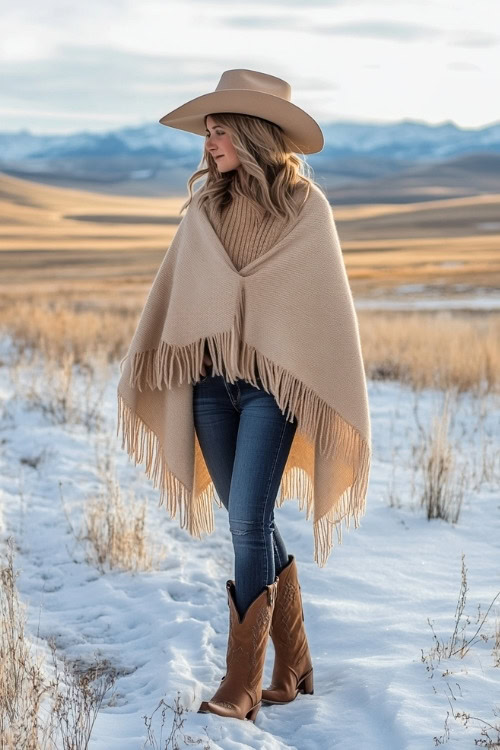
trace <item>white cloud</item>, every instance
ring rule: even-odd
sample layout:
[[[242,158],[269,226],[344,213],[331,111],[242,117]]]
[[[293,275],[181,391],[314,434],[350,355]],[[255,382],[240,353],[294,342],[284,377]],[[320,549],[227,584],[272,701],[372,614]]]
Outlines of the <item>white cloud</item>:
[[[0,51],[0,65],[3,83],[3,127],[24,127],[30,107],[41,114],[36,120],[39,132],[75,130],[75,118],[91,129],[156,121],[161,115],[190,98],[214,89],[223,70],[236,67],[254,68],[285,78],[291,83],[293,101],[321,120],[355,118],[382,121],[411,117],[436,123],[450,119],[463,126],[478,126],[498,119],[496,70],[500,69],[500,46],[496,36],[500,23],[500,7],[497,0],[375,0],[354,3],[343,0],[318,0],[307,4],[277,0],[247,2],[195,0],[140,0],[88,0],[84,3],[25,0],[21,5],[12,3],[2,13],[3,42]]]

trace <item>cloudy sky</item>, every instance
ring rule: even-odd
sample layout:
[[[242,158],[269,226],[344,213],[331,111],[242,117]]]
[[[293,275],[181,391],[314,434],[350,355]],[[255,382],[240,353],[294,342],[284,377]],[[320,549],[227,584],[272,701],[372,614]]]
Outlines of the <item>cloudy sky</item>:
[[[305,109],[321,123],[350,119],[383,123],[408,118],[436,124],[449,120],[462,127],[478,127],[500,121],[500,0],[237,0],[162,0],[44,0],[4,0],[0,14],[2,33],[0,43],[0,131],[13,131],[24,127],[38,133],[67,133],[83,130],[100,131],[155,122],[167,112],[194,97],[215,89],[222,72],[230,68],[247,68],[267,72],[290,81],[293,102]]]

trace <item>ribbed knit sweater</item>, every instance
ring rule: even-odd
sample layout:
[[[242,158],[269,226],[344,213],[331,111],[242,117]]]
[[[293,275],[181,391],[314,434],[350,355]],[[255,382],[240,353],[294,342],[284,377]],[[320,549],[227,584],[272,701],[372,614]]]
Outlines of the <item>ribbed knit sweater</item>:
[[[248,199],[236,194],[229,205],[224,206],[221,213],[210,213],[210,220],[222,244],[226,249],[234,266],[240,270],[269,249],[275,244],[287,223],[286,219],[267,214],[262,218],[257,213]]]
[[[223,246],[226,250],[235,268],[239,271],[256,258],[268,251],[275,244],[291,220],[266,213],[263,219],[256,211],[248,199],[236,193],[231,202],[223,207],[221,212],[206,210],[209,220]],[[300,182],[295,188],[294,200],[297,204],[305,196],[304,187]],[[211,360],[207,343],[204,351],[207,361]]]

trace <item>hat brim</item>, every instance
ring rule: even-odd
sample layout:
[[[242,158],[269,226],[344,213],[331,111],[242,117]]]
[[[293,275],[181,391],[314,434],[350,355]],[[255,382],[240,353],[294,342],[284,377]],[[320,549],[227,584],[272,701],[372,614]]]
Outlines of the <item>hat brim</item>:
[[[280,126],[291,143],[294,152],[306,154],[320,152],[324,145],[324,136],[318,123],[300,107],[278,96],[253,90],[226,89],[219,91],[211,92],[194,98],[160,118],[159,122],[164,125],[204,136],[206,132],[204,119],[207,114],[222,112],[232,112],[257,116],[270,121]]]

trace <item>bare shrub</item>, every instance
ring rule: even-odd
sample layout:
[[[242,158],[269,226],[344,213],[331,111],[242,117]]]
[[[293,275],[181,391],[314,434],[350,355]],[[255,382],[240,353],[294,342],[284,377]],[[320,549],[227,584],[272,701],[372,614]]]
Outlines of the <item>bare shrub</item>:
[[[159,566],[166,554],[166,547],[148,535],[146,526],[147,514],[147,500],[137,501],[132,490],[128,492],[128,500],[124,502],[110,451],[104,456],[100,455],[96,447],[96,458],[98,473],[101,479],[101,487],[95,497],[90,497],[85,504],[83,524],[79,532],[74,530],[62,494],[62,483],[59,484],[62,505],[71,530],[76,540],[85,546],[86,561],[105,573],[106,567],[132,571],[151,570]]]
[[[421,416],[421,403],[426,411],[428,398],[416,390],[413,394],[414,425],[399,422],[398,410],[394,411],[386,432],[386,444],[392,450],[383,452],[381,457],[388,465],[387,500],[390,507],[403,508],[403,497],[415,498],[408,506],[415,510],[425,507],[428,519],[441,518],[453,523],[459,520],[466,488],[471,493],[479,492],[484,484],[488,485],[500,483],[500,454],[496,432],[497,425],[491,415],[499,408],[498,398],[493,394],[480,397],[461,397],[454,388],[434,394],[442,404],[430,424],[427,415]],[[457,437],[454,443],[447,437],[452,428]]]
[[[450,740],[451,736],[449,720],[451,715],[456,721],[461,723],[467,729],[472,729],[479,730],[480,736],[474,739],[474,745],[477,747],[484,747],[493,750],[498,750],[500,747],[500,721],[495,721],[500,715],[498,708],[492,708],[493,718],[489,721],[481,717],[473,716],[469,711],[457,711],[454,707],[453,703],[457,700],[448,684],[448,691],[450,695],[446,695],[450,706],[450,711],[447,711],[444,723],[444,733],[439,736],[433,736],[435,746],[446,744]],[[460,685],[456,681],[455,685],[460,689]]]
[[[102,420],[102,402],[109,378],[106,364],[95,359],[82,363],[76,363],[74,351],[64,352],[59,359],[49,359],[35,349],[28,357],[21,357],[10,369],[10,377],[13,384],[15,397],[27,403],[30,408],[38,410],[52,422],[56,424],[81,423],[90,431],[100,427]]]
[[[19,600],[16,585],[18,574],[14,571],[13,560],[13,541],[10,537],[8,541],[7,562],[0,567],[0,736],[5,750],[37,750],[48,738],[40,721],[39,717],[44,697],[50,693],[50,687],[46,683],[42,668],[42,661],[34,656],[30,645],[25,637],[25,608]]]
[[[203,744],[203,750],[209,750],[212,746],[207,734],[207,739],[197,738],[196,739],[184,733],[182,728],[186,720],[184,714],[187,710],[180,700],[180,693],[178,693],[173,706],[169,705],[162,698],[151,716],[143,716],[148,732],[148,737],[146,741],[143,745],[143,749],[147,747],[155,748],[153,750],[177,750],[188,745],[199,745]],[[162,720],[159,740],[156,739],[152,724],[153,716],[160,707],[163,707],[161,712]],[[165,722],[166,715],[168,711],[172,711],[172,725],[170,731],[163,745],[163,729]],[[207,727],[204,727],[205,733],[207,733]],[[182,745],[178,744],[182,741]]]
[[[48,640],[50,646],[55,674],[55,683],[57,687],[52,707],[52,718],[57,721],[58,733],[61,739],[63,750],[87,750],[92,732],[98,713],[102,706],[105,696],[116,681],[117,673],[107,660],[101,660],[83,668],[65,658],[58,660],[56,654],[56,645],[53,639]],[[62,671],[59,666],[58,661],[62,661]]]
[[[87,750],[95,720],[105,695],[116,678],[116,671],[105,661],[98,662],[80,671],[63,658],[63,672],[60,671],[54,642],[50,640],[55,676],[54,680],[47,678],[44,669],[44,660],[42,656],[34,657],[31,646],[25,635],[25,620],[26,608],[19,600],[16,584],[18,574],[14,571],[13,558],[13,541],[11,536],[8,540],[7,563],[0,568],[0,734],[2,750]]]
[[[423,487],[421,498],[421,504],[426,510],[428,520],[440,518],[455,524],[458,520],[463,501],[465,478],[465,472],[459,474],[455,467],[454,453],[448,440],[449,418],[449,392],[446,391],[442,413],[433,419],[433,425],[425,445],[425,449],[422,461]]]
[[[438,638],[430,619],[428,622],[433,634],[434,646],[425,656],[422,650],[422,661],[430,663],[435,659],[439,662],[443,659],[447,659],[453,656],[463,659],[474,644],[482,640],[487,640],[487,636],[483,637],[481,632],[491,610],[496,601],[500,596],[500,590],[489,605],[485,613],[481,613],[481,609],[479,605],[474,625],[475,629],[472,635],[467,635],[467,629],[473,622],[472,616],[465,614],[468,589],[467,570],[465,563],[465,555],[462,555],[461,568],[461,584],[454,617],[454,629],[447,640]]]
[[[500,596],[500,590],[494,597],[484,613],[479,606],[475,617],[465,613],[468,590],[467,571],[464,554],[462,555],[461,568],[461,583],[454,618],[453,630],[447,638],[438,638],[432,623],[428,618],[428,623],[432,631],[433,647],[426,653],[421,649],[421,660],[425,665],[430,677],[434,677],[436,665],[453,657],[464,659],[474,645],[480,642],[487,642],[490,638],[494,638],[493,657],[499,644],[499,632],[497,620],[494,634],[484,633],[484,627],[493,606]],[[463,691],[454,677],[454,689],[446,681],[446,695],[450,708],[446,715],[443,735],[434,737],[435,746],[447,743],[450,738],[450,728],[449,721],[450,715],[466,727],[480,729],[480,736],[474,740],[475,747],[500,748],[500,722],[492,723],[499,714],[497,709],[493,709],[494,717],[492,721],[473,715],[466,711],[457,711],[454,706],[457,698],[453,691],[458,688],[461,697]],[[448,667],[440,676],[446,679],[454,673]],[[472,624],[472,632],[467,631]]]
[[[455,719],[461,721],[466,728],[471,727],[480,730],[480,737],[474,740],[475,746],[488,748],[491,750],[498,750],[500,747],[500,720],[493,724],[480,717],[472,716],[469,712],[461,711],[454,711],[452,706],[452,714]],[[493,709],[494,717],[500,717],[500,713],[497,709]]]
[[[117,567],[128,570],[150,570],[154,566],[145,534],[146,500],[141,503],[135,502],[132,494],[126,506],[122,500],[120,486],[114,482],[103,492],[88,502],[85,516],[86,528],[84,537],[89,543],[90,553],[86,559],[103,571],[105,562],[112,568]]]
[[[391,381],[410,382],[410,377],[409,368],[402,361],[395,358],[391,359],[387,354],[384,358],[381,356],[379,361],[374,363],[370,366],[369,375],[370,378],[375,381]]]

